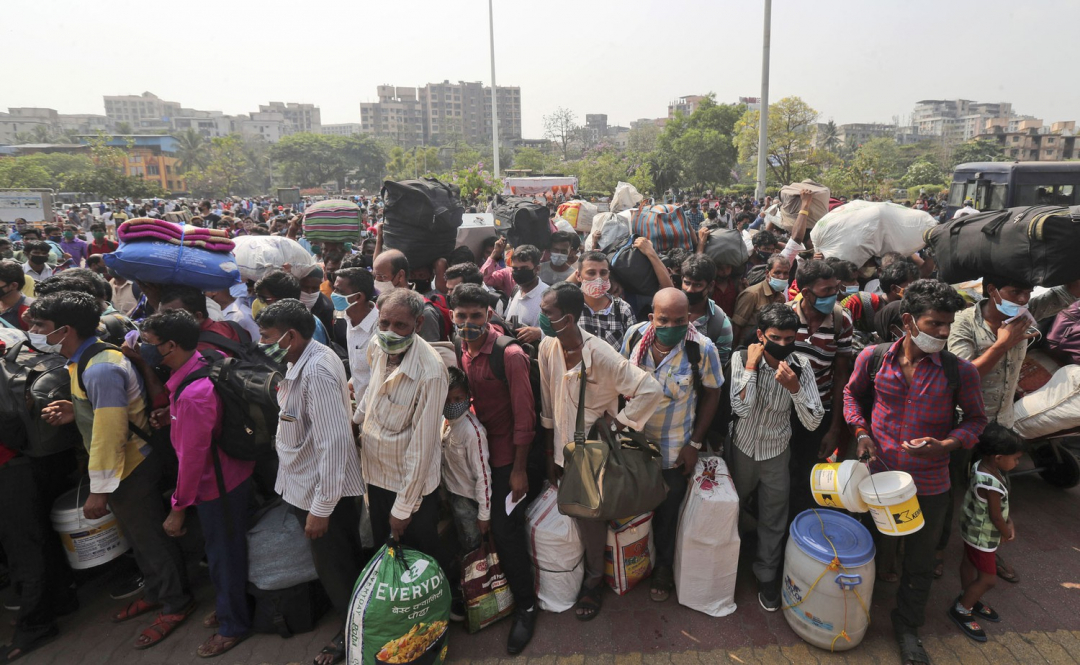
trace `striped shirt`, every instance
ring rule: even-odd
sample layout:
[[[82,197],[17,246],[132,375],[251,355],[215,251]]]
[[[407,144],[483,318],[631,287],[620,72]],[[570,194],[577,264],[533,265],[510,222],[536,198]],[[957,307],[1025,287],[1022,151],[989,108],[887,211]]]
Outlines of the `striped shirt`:
[[[367,347],[371,381],[364,397],[363,451],[361,456],[364,476],[369,484],[396,493],[397,497],[390,515],[402,520],[407,519],[418,509],[423,498],[437,489],[440,481],[442,413],[448,388],[447,370],[437,351],[418,335],[398,366],[387,366],[388,355],[374,342]]]
[[[792,407],[803,426],[811,432],[818,427],[824,416],[824,411],[808,358],[797,353],[790,355],[787,361],[791,367],[799,366],[800,391],[794,395],[776,380],[774,369],[762,358],[754,372],[747,371],[745,365],[748,351],[740,350],[733,355],[731,395],[733,414],[738,417],[734,427],[734,446],[756,461],[764,461],[780,455],[789,446],[791,437],[791,413]]]
[[[649,372],[662,387],[663,396],[655,411],[642,430],[646,437],[660,446],[662,468],[667,469],[674,465],[683,446],[689,443],[694,427],[699,395],[693,384],[693,372],[686,350],[688,340],[684,339],[656,365],[648,348],[642,355],[643,364],[639,366]],[[724,382],[721,364],[716,347],[708,338],[694,330],[691,334],[701,349],[701,359],[699,371],[703,388],[719,389]],[[621,352],[624,357],[631,358],[636,348],[645,342],[644,329],[652,324],[647,321],[632,327],[624,339]],[[634,347],[630,348],[630,342],[636,330],[641,330],[642,336]]]
[[[982,489],[988,492],[997,492],[1001,495],[1000,500],[1001,516],[1006,522],[1009,517],[1009,494],[1008,487],[994,475],[980,469],[980,462],[976,462],[972,468],[969,486],[963,500],[960,522],[960,530],[963,541],[978,550],[989,552],[997,551],[1002,535],[991,519],[988,499],[978,495],[978,490]]]
[[[68,363],[71,386],[71,394],[75,418],[89,456],[88,467],[91,493],[112,493],[151,451],[150,445],[129,429],[129,422],[145,432],[149,431],[148,416],[141,378],[129,360],[116,350],[102,351],[89,360],[83,375],[86,392],[79,387],[77,368],[83,354],[89,346],[99,341],[97,337],[89,337],[77,350]]]
[[[442,480],[446,490],[453,494],[471,499],[478,503],[478,519],[482,521],[490,520],[491,502],[491,478],[489,466],[488,444],[485,430],[473,413],[469,411],[452,422],[443,419],[442,436]]]
[[[310,340],[297,362],[290,364],[278,389],[279,416],[276,443],[279,460],[279,468],[275,489],[289,504],[306,511],[317,517],[328,517],[342,497],[363,495],[363,484],[350,422],[350,405],[344,369],[338,356],[323,344]]]
[[[811,335],[801,307],[802,300],[790,304],[799,317],[800,325],[795,342],[799,353],[807,359],[813,370],[822,404],[828,411],[832,406],[834,365],[838,355],[851,356],[854,326],[849,312],[842,307],[836,307],[833,312],[825,316],[818,328]],[[838,312],[842,315],[839,332],[834,329]]]

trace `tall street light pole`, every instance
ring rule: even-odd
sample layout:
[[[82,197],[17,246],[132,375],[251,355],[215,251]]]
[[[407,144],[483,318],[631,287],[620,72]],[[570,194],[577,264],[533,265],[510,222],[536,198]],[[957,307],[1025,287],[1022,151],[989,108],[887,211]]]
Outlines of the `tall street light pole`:
[[[762,67],[762,76],[760,100],[758,151],[756,197],[759,201],[764,199],[766,187],[766,171],[768,155],[768,134],[769,78],[771,27],[771,0],[765,0],[764,11],[763,52]]]
[[[492,130],[494,173],[496,179],[500,178],[500,161],[498,127],[497,92],[495,66],[494,32],[493,23],[493,0],[489,0],[489,6],[490,55],[491,59],[491,81],[492,111]]]

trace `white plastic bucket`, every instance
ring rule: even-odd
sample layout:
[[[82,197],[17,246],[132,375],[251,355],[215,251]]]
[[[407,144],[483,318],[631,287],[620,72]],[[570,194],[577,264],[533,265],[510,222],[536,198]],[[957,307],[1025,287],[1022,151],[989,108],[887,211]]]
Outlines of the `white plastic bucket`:
[[[72,569],[78,570],[91,568],[115,559],[128,549],[128,545],[121,531],[115,516],[110,512],[101,518],[93,520],[85,519],[83,512],[83,507],[90,493],[88,483],[80,483],[79,487],[75,488],[59,497],[54,504],[51,513],[51,518],[54,528],[58,533]]]
[[[838,463],[820,463],[815,465],[811,472],[811,485],[813,496],[818,505],[831,508],[838,508],[857,513],[866,513],[869,509],[859,492],[859,483],[870,475],[866,467],[854,459]]]
[[[789,530],[790,536],[786,546],[782,585],[783,614],[792,630],[810,644],[825,650],[840,651],[854,648],[862,641],[869,624],[868,609],[872,599],[875,576],[875,549],[870,532],[855,519],[841,512],[828,510],[807,510],[795,517]]]
[[[900,471],[888,471],[874,474],[859,483],[859,492],[866,503],[877,528],[883,534],[893,536],[905,536],[919,531],[924,525],[924,520],[917,497],[917,488],[910,474]]]

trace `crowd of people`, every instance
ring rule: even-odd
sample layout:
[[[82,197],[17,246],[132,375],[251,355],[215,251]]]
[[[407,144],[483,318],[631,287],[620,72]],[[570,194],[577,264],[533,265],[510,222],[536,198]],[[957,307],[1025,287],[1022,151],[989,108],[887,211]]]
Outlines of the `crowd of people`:
[[[867,459],[873,468],[906,471],[914,478],[926,526],[915,534],[879,542],[879,580],[898,583],[892,622],[904,662],[930,662],[919,638],[931,586],[946,564],[959,564],[963,586],[948,613],[967,636],[985,640],[984,622],[1001,618],[982,600],[999,575],[1011,580],[1017,573],[993,552],[1017,534],[1009,517],[1007,473],[1016,463],[1022,444],[1012,430],[1012,402],[1033,321],[1052,315],[1080,297],[1080,282],[1035,295],[1030,285],[987,274],[977,303],[938,279],[929,255],[875,257],[862,265],[814,254],[804,220],[811,193],[805,190],[799,224],[789,232],[764,220],[769,203],[727,196],[686,202],[686,218],[698,233],[691,246],[658,253],[646,237],[633,242],[656,273],[656,293],[629,293],[612,274],[611,259],[575,233],[556,231],[547,250],[490,237],[477,254],[464,246],[432,265],[412,265],[404,253],[381,246],[381,201],[360,199],[366,232],[351,245],[312,244],[304,239],[299,209],[269,201],[115,203],[40,230],[20,221],[0,245],[0,321],[40,352],[67,358],[72,399],[50,404],[41,415],[51,425],[77,424],[82,446],[32,457],[0,441],[0,538],[14,590],[8,605],[19,608],[14,640],[0,649],[0,663],[13,661],[59,636],[58,618],[78,608],[71,573],[48,518],[52,503],[80,470],[89,475],[88,520],[113,512],[134,552],[134,593],[111,619],[147,621],[133,647],[154,647],[197,611],[187,571],[192,552],[180,543],[197,532],[216,594],[199,657],[222,655],[252,634],[245,529],[254,506],[281,497],[309,539],[314,565],[343,630],[314,658],[317,665],[342,662],[350,592],[371,552],[360,542],[359,525],[366,510],[376,546],[393,538],[434,557],[453,580],[459,556],[491,537],[516,605],[506,651],[518,655],[542,629],[526,538],[525,510],[545,482],[558,485],[577,424],[639,431],[657,447],[668,496],[653,512],[655,555],[650,600],[664,603],[676,592],[673,569],[680,510],[700,454],[724,454],[741,503],[757,512],[753,570],[763,611],[780,610],[783,547],[790,520],[811,506],[810,469],[825,459]],[[232,289],[206,292],[179,284],[132,283],[109,269],[101,257],[117,248],[113,230],[124,219],[184,212],[189,223],[254,235],[283,235],[301,242],[320,262],[301,279],[282,269]],[[281,366],[275,450],[267,462],[235,459],[219,449],[226,405],[203,370],[208,354],[261,354]],[[585,622],[602,612],[607,523],[577,519],[585,551],[585,578],[573,613]],[[704,253],[705,238],[716,225],[745,231],[751,258],[746,265],[718,265]],[[450,549],[439,533],[440,505],[447,503],[459,547]],[[964,544],[964,560],[945,562],[943,552],[955,526]],[[456,588],[451,616],[460,620],[463,608]]]

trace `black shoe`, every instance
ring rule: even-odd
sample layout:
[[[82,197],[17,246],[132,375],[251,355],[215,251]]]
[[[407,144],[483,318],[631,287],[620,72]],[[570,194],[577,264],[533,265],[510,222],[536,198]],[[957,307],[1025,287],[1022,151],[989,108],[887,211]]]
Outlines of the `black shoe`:
[[[110,591],[110,597],[115,600],[125,599],[133,596],[142,591],[144,584],[144,579],[142,573],[137,571],[119,580]]]
[[[521,653],[528,644],[532,637],[534,632],[535,622],[538,611],[535,605],[529,610],[519,609],[515,611],[514,618],[514,622],[510,631],[507,646],[507,653],[511,655],[516,655]]]
[[[966,636],[977,642],[986,642],[988,638],[985,632],[979,624],[976,617],[972,614],[961,614],[954,605],[948,609],[947,614]]]
[[[769,582],[759,582],[759,587],[758,600],[763,609],[769,612],[775,612],[779,610],[781,606],[780,588],[779,579],[775,579]]]

